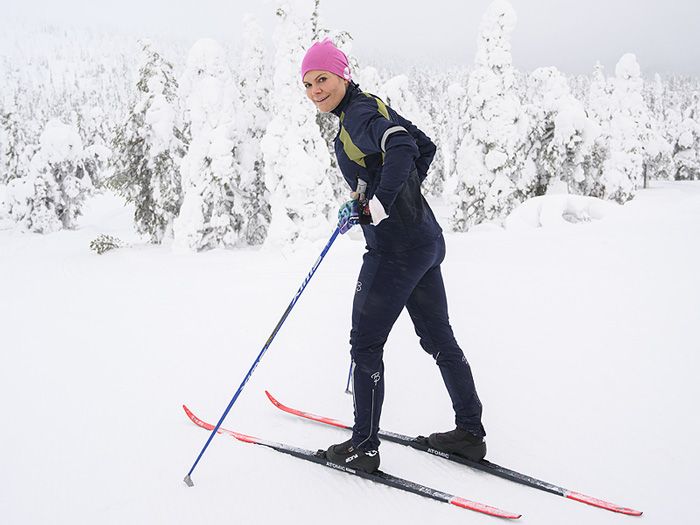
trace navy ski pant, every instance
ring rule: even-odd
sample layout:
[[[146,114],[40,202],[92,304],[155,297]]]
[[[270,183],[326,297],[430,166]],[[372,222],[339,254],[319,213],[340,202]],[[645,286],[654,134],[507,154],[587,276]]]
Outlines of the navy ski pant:
[[[370,450],[379,447],[378,430],[384,394],[383,348],[391,329],[404,307],[408,310],[423,349],[435,359],[453,404],[456,425],[479,436],[485,435],[481,420],[482,406],[476,392],[470,366],[455,339],[449,322],[446,296],[440,267],[445,255],[445,239],[440,235],[435,241],[405,252],[383,253],[370,249],[364,255],[353,304],[351,336],[350,340],[353,363],[353,386],[355,417],[352,442],[360,450]]]

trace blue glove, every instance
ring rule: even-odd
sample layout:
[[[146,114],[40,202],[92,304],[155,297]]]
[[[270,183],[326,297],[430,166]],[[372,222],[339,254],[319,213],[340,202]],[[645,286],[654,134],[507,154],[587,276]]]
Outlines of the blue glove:
[[[360,215],[360,208],[357,200],[350,200],[341,205],[338,212],[338,227],[341,234],[344,234],[351,229],[351,227],[359,223]]]

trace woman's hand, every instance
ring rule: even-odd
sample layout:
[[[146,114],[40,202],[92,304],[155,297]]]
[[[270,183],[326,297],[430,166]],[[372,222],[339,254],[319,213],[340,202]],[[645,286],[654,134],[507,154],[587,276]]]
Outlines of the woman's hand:
[[[341,205],[338,211],[338,227],[342,235],[348,232],[354,225],[359,223],[360,217],[360,206],[357,199],[348,201]]]

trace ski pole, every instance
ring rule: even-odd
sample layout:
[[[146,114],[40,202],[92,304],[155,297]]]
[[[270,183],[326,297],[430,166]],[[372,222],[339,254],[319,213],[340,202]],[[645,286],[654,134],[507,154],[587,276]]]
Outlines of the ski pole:
[[[192,474],[210,443],[234,404],[259,363],[262,357],[267,350],[286,319],[314,274],[333,243],[340,232],[339,228],[336,228],[327,244],[316,261],[279,321],[265,344],[255,360],[214,428],[208,438],[191,468],[183,480],[190,488],[194,485],[191,479]]]
[[[351,387],[351,381],[353,366],[353,362],[351,357],[351,361],[349,367],[347,382],[345,392],[347,394],[353,394],[353,393],[350,387]]]

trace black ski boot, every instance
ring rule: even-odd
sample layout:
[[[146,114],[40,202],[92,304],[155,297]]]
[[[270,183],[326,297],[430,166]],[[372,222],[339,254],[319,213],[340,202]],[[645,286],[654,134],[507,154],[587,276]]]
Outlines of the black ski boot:
[[[356,449],[353,445],[351,440],[342,443],[330,446],[325,453],[327,459],[336,464],[370,473],[378,470],[380,462],[380,458],[378,450],[370,450],[364,451]]]
[[[474,461],[479,461],[485,457],[486,453],[486,445],[482,437],[479,437],[463,429],[457,428],[454,430],[441,433],[433,433],[427,439],[429,445],[437,450],[461,456]]]

